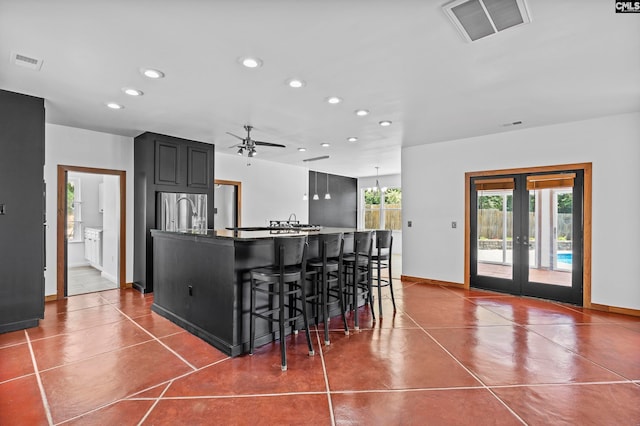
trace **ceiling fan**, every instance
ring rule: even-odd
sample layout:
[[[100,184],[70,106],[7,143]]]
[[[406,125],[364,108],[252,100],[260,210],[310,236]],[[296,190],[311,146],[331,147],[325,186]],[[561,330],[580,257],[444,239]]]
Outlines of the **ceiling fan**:
[[[247,151],[249,157],[253,157],[257,155],[256,146],[265,146],[285,148],[285,145],[255,140],[250,137],[250,133],[253,128],[251,125],[244,125],[244,128],[247,132],[247,136],[244,138],[241,137],[229,132],[226,133],[242,141],[242,143],[236,144],[228,148],[239,148],[237,154],[239,155],[243,155],[245,150]]]

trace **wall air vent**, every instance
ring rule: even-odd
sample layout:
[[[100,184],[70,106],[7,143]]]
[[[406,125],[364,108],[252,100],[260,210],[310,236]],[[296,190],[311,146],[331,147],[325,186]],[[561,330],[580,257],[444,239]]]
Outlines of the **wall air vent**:
[[[34,70],[39,71],[42,66],[43,60],[12,52],[10,60],[13,64],[28,68]]]
[[[531,17],[528,9],[525,0],[455,0],[443,6],[444,11],[454,24],[466,41],[471,42],[515,26],[531,22]]]

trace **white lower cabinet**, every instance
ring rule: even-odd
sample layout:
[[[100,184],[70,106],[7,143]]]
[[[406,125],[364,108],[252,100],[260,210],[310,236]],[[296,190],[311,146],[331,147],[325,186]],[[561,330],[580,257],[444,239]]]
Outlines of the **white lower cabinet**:
[[[85,228],[84,234],[85,252],[85,257],[90,263],[94,267],[98,269],[102,270],[102,229],[96,228]]]

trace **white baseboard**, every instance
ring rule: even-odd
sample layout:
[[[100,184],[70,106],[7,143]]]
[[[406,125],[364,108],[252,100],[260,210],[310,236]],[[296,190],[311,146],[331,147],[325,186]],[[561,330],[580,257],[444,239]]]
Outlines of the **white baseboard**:
[[[118,282],[117,278],[109,274],[104,271],[102,271],[101,274],[102,277],[106,279],[115,284],[118,284]]]

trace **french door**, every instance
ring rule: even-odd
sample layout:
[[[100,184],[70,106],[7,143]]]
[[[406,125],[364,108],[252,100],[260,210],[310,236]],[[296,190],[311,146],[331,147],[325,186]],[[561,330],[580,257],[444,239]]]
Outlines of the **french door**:
[[[475,177],[470,180],[470,283],[472,287],[494,290],[512,294],[538,297],[581,305],[583,300],[583,202],[584,170],[563,170],[559,172],[511,174],[487,177]]]

